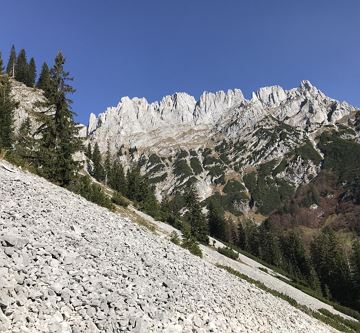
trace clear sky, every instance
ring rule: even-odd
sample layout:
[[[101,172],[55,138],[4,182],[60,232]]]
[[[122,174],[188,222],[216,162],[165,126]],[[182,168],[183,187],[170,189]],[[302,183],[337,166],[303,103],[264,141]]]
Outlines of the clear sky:
[[[74,87],[78,90],[72,97],[74,101],[73,109],[78,115],[76,120],[87,123],[89,112],[99,114],[108,106],[116,105],[122,96],[145,97],[150,101],[158,100],[164,95],[184,91],[197,97],[205,90],[212,91],[240,88],[248,98],[253,90],[263,86],[278,84],[286,88],[297,87],[301,79],[307,79],[331,97],[347,101],[360,107],[360,0],[149,0],[0,0],[0,48],[6,61],[13,42],[18,50],[25,47],[28,57],[35,56],[39,70],[44,59],[51,65],[57,51],[62,50],[67,59],[67,68],[75,78]]]

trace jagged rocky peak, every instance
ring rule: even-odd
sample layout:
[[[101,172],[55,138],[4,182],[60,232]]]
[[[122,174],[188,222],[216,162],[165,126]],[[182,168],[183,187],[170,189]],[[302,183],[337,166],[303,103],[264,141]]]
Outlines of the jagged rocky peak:
[[[346,103],[341,103],[326,96],[308,81],[303,80],[297,88],[286,90],[277,85],[261,88],[252,94],[252,100],[246,100],[240,89],[214,92],[203,92],[198,101],[192,96],[182,92],[166,96],[159,102],[150,103],[144,98],[135,98],[123,97],[117,106],[109,108],[97,117],[93,114],[90,115],[88,130],[91,141],[96,141],[106,147],[109,140],[119,147],[123,144],[141,147],[153,147],[161,142],[166,144],[170,141],[174,144],[187,144],[196,138],[196,142],[206,141],[216,133],[231,134],[229,138],[244,139],[247,134],[252,132],[257,123],[266,117],[270,116],[300,130],[313,131],[322,126],[334,123],[356,109]]]
[[[197,104],[198,108],[204,111],[204,112],[208,112],[216,108],[222,107],[229,108],[236,105],[241,103],[244,99],[243,92],[239,89],[233,89],[226,92],[222,91],[219,91],[215,93],[209,92],[203,92]]]
[[[277,85],[273,86],[265,87],[260,88],[258,91],[252,93],[252,100],[255,101],[260,101],[264,106],[268,106],[271,107],[280,105],[280,104],[288,98],[287,92],[281,87]]]
[[[188,112],[192,112],[194,109],[196,102],[195,98],[192,96],[186,93],[182,92],[179,92],[172,95],[168,95],[164,97],[161,101],[159,106],[160,110],[168,109],[171,110],[183,110]]]

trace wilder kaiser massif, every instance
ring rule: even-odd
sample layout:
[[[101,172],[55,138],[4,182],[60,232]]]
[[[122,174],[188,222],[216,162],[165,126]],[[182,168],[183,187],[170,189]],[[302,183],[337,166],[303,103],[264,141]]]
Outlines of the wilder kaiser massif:
[[[355,107],[328,97],[308,81],[302,81],[297,88],[286,90],[278,86],[260,88],[247,100],[239,89],[202,94],[198,100],[185,93],[176,93],[151,104],[144,98],[122,97],[118,105],[98,115],[91,113],[88,125],[75,124],[69,96],[74,90],[69,84],[69,75],[64,68],[65,58],[58,52],[53,68],[43,65],[37,84],[34,59],[28,63],[24,49],[16,56],[14,46],[5,73],[0,62],[0,181],[0,332],[169,332],[308,332],[359,332],[360,286],[360,111]],[[20,170],[10,163],[16,164],[27,171]],[[50,180],[52,184],[28,171]]]

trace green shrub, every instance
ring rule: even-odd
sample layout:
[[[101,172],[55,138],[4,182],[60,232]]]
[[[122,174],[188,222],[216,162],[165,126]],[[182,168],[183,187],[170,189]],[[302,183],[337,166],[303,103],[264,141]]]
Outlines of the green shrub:
[[[195,175],[200,174],[203,170],[203,169],[199,160],[197,157],[192,157],[190,160],[190,165]]]
[[[214,157],[207,155],[206,155],[205,159],[204,157],[203,165],[206,166],[219,163],[219,160]]]
[[[177,245],[180,245],[180,239],[176,231],[173,231],[170,236],[170,241]]]
[[[31,172],[31,173],[38,174],[38,171],[34,165],[28,160],[23,158],[17,154],[13,151],[9,151],[3,150],[0,149],[0,155],[4,157],[4,159],[11,163],[15,165]]]
[[[188,226],[184,225],[183,226],[183,231],[182,229],[183,235],[183,239],[181,245],[182,247],[186,249],[191,253],[202,258],[202,252],[197,241],[192,235]]]
[[[115,209],[109,197],[105,194],[100,186],[94,183],[92,183],[89,176],[81,176],[71,183],[68,189],[82,196],[86,199],[101,206],[105,207],[112,210]]]
[[[310,160],[316,165],[320,164],[321,160],[322,162],[322,158],[320,155],[314,148],[310,141],[307,140],[306,143],[295,150],[295,154],[299,156],[301,156],[302,159],[306,161]]]
[[[223,248],[218,248],[217,251],[221,254],[226,256],[234,260],[237,260],[239,256],[239,253],[235,251],[229,247],[221,247]]]
[[[225,186],[223,190],[226,193],[231,193],[235,192],[244,191],[245,189],[244,187],[239,181],[235,180],[229,180]]]
[[[149,183],[151,184],[155,184],[163,181],[167,178],[167,174],[166,172],[164,173],[159,176],[151,178],[149,178]]]
[[[357,321],[347,319],[339,315],[334,314],[329,311],[326,309],[319,309],[319,312],[326,316],[343,325],[349,328],[350,328],[356,332],[360,332],[360,323]]]
[[[188,156],[188,152],[184,150],[181,149],[176,156],[178,159],[186,158]]]
[[[112,200],[113,203],[119,206],[125,207],[126,208],[130,203],[130,201],[124,197],[119,193],[118,192],[114,192],[114,193],[111,200]]]
[[[155,154],[151,154],[149,158],[148,163],[153,164],[157,164],[161,163],[161,160],[159,156]]]
[[[176,160],[173,167],[174,173],[174,174],[182,179],[183,179],[192,175],[192,170],[187,163],[187,161],[185,160],[180,159]]]

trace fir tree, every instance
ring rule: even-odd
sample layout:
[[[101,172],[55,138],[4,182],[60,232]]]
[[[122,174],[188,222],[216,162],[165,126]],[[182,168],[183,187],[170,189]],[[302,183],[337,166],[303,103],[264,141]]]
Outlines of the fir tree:
[[[142,198],[140,197],[141,179],[140,169],[136,166],[133,166],[127,170],[126,179],[127,187],[126,196],[131,200],[139,202]]]
[[[42,66],[41,72],[37,83],[37,88],[42,89],[44,92],[46,97],[49,95],[50,91],[50,71],[48,66],[46,62],[44,62]]]
[[[135,201],[139,208],[153,217],[157,219],[161,217],[160,214],[160,208],[155,196],[154,189],[149,183],[148,177],[141,175],[139,166],[133,166],[128,170],[126,178],[127,189],[126,196],[131,200]]]
[[[224,211],[223,209],[218,202],[214,200],[210,200],[208,206],[208,219],[209,231],[210,235],[214,237],[222,240],[226,240],[226,228],[224,216]]]
[[[32,126],[31,121],[29,117],[27,117],[22,123],[20,126],[17,138],[16,147],[16,153],[21,157],[27,160],[33,160],[35,157],[35,141],[32,134]]]
[[[96,143],[93,150],[92,157],[93,166],[92,169],[92,176],[99,181],[104,181],[105,179],[105,171],[102,163],[102,159],[98,143]]]
[[[0,149],[3,148],[8,149],[12,148],[13,140],[13,114],[17,104],[13,100],[11,96],[11,91],[10,80],[5,76],[1,76],[0,79]]]
[[[353,251],[351,256],[352,272],[352,279],[354,283],[355,289],[356,291],[357,289],[357,298],[359,298],[360,296],[360,241],[356,240],[353,245],[352,249]]]
[[[238,242],[237,244],[239,248],[243,250],[247,250],[248,248],[248,239],[247,235],[246,230],[244,227],[242,222],[240,222],[238,226]]]
[[[141,178],[140,187],[140,199],[141,199],[139,203],[140,209],[142,210],[151,216],[156,219],[160,219],[160,208],[154,192],[154,188],[149,184],[149,180],[148,177],[144,176]]]
[[[301,238],[298,234],[294,232],[290,232],[288,235],[281,237],[280,243],[283,255],[285,268],[289,271],[295,276],[301,279],[305,280],[311,284],[314,282],[314,272],[311,263],[310,259],[306,253],[303,242]]]
[[[1,52],[0,53],[0,75],[3,75],[4,71],[4,69],[2,57]]]
[[[15,70],[15,79],[20,82],[27,84],[28,82],[29,71],[26,55],[26,53],[24,49],[22,49],[19,53],[19,54],[16,61]]]
[[[85,153],[85,154],[88,159],[92,160],[92,148],[90,143],[88,143],[87,149]]]
[[[110,173],[108,177],[108,184],[111,188],[120,193],[124,195],[127,193],[127,187],[126,180],[123,167],[122,166],[120,162],[116,161],[114,161],[112,165]]]
[[[208,228],[206,219],[202,211],[198,195],[195,189],[191,187],[186,194],[186,204],[188,209],[187,220],[190,225],[191,229],[191,233],[200,243],[208,244],[209,240],[208,235]]]
[[[29,63],[28,68],[27,83],[26,81],[27,86],[32,87],[36,86],[35,85],[36,75],[36,66],[34,58],[31,58]]]
[[[50,86],[48,98],[46,105],[49,111],[42,114],[43,125],[38,129],[41,136],[39,153],[41,173],[46,177],[54,181],[62,186],[68,185],[73,178],[80,164],[73,159],[73,154],[81,148],[81,142],[78,136],[78,130],[73,119],[74,114],[70,108],[71,101],[66,96],[75,91],[67,82],[72,79],[64,69],[65,59],[60,51],[56,56],[54,65],[50,72]]]
[[[347,258],[338,240],[334,231],[326,227],[319,236],[315,238],[311,244],[311,255],[314,266],[320,281],[322,290],[324,295],[327,293],[326,288],[327,286],[332,297],[336,300],[345,304],[348,304],[352,297],[352,289],[350,271]]]
[[[17,56],[16,55],[15,47],[16,46],[12,45],[8,62],[6,69],[6,72],[10,77],[15,78],[15,68]]]
[[[111,157],[109,144],[107,150],[105,157],[104,165],[105,175],[105,183],[108,184],[108,180],[111,172],[111,165],[112,167],[111,161]]]

